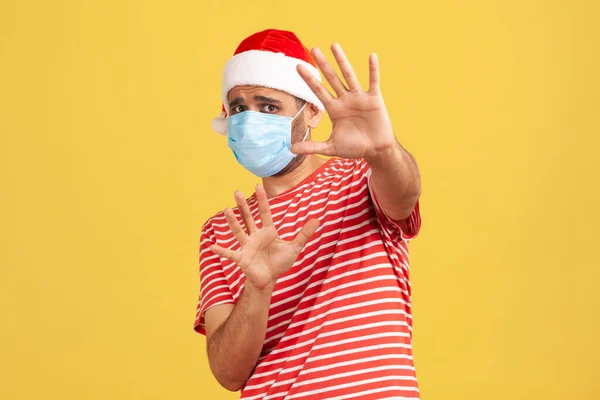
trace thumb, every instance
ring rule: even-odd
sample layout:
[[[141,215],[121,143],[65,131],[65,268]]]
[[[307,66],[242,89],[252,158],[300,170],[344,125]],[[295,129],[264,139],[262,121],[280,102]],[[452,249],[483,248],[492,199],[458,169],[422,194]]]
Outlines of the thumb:
[[[301,230],[296,237],[291,243],[295,251],[299,254],[302,250],[310,238],[314,235],[319,225],[319,221],[316,219],[312,219],[307,221]]]
[[[291,152],[297,154],[319,154],[327,156],[335,156],[334,151],[334,147],[330,141],[324,142],[303,141],[298,143],[293,144],[291,148]]]

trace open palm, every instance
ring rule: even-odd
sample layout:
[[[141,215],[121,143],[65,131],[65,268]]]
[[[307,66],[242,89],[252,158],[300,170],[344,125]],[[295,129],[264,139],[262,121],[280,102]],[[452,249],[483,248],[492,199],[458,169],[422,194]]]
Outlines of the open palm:
[[[312,54],[319,68],[338,97],[334,97],[306,68],[299,64],[297,68],[299,73],[312,90],[322,102],[332,122],[332,132],[327,142],[317,142],[307,141],[295,144],[291,150],[298,154],[319,154],[349,158],[367,158],[393,145],[396,141],[389,116],[380,91],[379,65],[377,55],[371,54],[369,58],[370,76],[369,91],[364,91],[361,87],[355,74],[342,49],[338,44],[334,44],[331,49],[345,79],[346,85],[338,76],[319,49],[313,49]]]
[[[241,245],[240,250],[236,251],[215,245],[211,248],[215,253],[236,263],[246,276],[246,281],[260,289],[274,285],[277,279],[291,268],[308,240],[315,232],[318,226],[318,221],[314,219],[308,221],[293,241],[286,241],[280,238],[273,224],[271,213],[265,192],[261,185],[257,185],[256,193],[262,225],[260,230],[256,225],[244,196],[239,192],[235,192],[235,198],[240,214],[247,229],[246,233],[232,210],[228,208],[225,212],[225,217],[232,232]]]

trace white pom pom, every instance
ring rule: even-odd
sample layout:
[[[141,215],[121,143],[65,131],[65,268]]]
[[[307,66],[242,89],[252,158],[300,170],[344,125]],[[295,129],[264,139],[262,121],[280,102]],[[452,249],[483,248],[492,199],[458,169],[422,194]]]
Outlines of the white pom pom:
[[[222,112],[219,116],[219,117],[213,119],[211,123],[212,127],[213,130],[218,133],[222,135],[226,135],[227,133],[227,121],[225,117],[226,116],[225,112]]]

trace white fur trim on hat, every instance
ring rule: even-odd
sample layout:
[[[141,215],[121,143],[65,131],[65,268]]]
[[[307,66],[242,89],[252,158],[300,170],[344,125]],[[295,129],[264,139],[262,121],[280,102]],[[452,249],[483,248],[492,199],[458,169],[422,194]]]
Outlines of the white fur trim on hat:
[[[268,51],[250,50],[233,56],[225,65],[223,76],[222,95],[222,102],[229,115],[228,94],[233,87],[241,85],[250,85],[261,86],[284,91],[315,105],[320,111],[324,110],[324,106],[296,70],[296,65],[301,64],[309,70],[315,78],[321,81],[319,70],[309,63],[299,59],[287,56],[283,53],[276,53]]]
[[[218,117],[214,118],[211,122],[212,129],[216,132],[222,135],[226,135],[227,133],[227,125],[226,114],[225,112],[221,112],[221,113]]]

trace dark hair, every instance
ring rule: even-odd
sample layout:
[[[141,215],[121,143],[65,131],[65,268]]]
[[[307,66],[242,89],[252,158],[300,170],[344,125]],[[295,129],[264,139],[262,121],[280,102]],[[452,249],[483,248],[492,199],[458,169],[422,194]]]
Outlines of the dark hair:
[[[302,99],[295,96],[294,95],[296,103],[298,110],[300,110],[306,103],[306,101]]]

